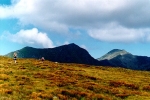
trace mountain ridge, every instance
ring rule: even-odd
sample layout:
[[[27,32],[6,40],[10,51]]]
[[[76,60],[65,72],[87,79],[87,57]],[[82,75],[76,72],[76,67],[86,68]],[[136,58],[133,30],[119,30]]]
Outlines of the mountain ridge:
[[[39,59],[42,57],[43,57],[47,60],[55,62],[66,63],[75,63],[93,65],[100,66],[104,66],[121,67],[136,70],[150,70],[150,57],[145,56],[141,56],[133,55],[130,53],[124,50],[117,49],[113,49],[103,56],[97,59],[93,58],[88,52],[88,51],[84,49],[73,43],[65,45],[63,45],[53,48],[35,48],[27,46],[19,50],[10,53],[4,56],[10,57],[12,58],[14,52],[17,52],[18,56],[18,58],[34,58]]]
[[[71,63],[77,63],[86,64],[95,65],[99,65],[99,61],[95,59],[84,49],[73,43],[71,43],[71,44],[59,46],[60,47],[50,48],[38,48],[28,47],[28,46],[16,51],[9,53],[6,55],[4,55],[12,58],[13,57],[13,53],[16,52],[17,52],[19,58],[32,58],[41,59],[39,58],[43,57],[48,60],[56,62]]]

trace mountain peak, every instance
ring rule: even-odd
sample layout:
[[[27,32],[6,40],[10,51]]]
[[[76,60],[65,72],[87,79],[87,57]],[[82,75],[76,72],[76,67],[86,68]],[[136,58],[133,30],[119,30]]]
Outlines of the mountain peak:
[[[70,45],[77,45],[74,43],[69,43],[71,44],[67,44]]]
[[[69,46],[79,46],[75,44],[75,43],[66,44]]]
[[[30,46],[26,46],[23,48],[32,48]]]
[[[31,51],[31,50],[35,49],[35,48],[28,46],[27,46],[17,51],[23,50],[27,51]]]
[[[97,60],[105,60],[105,59],[109,60],[120,55],[120,56],[128,54],[133,55],[128,52],[124,50],[116,49],[114,49],[110,51],[106,54]]]
[[[110,51],[106,54],[111,54],[116,53],[121,55],[128,54],[128,52],[124,50],[118,49],[114,49]]]

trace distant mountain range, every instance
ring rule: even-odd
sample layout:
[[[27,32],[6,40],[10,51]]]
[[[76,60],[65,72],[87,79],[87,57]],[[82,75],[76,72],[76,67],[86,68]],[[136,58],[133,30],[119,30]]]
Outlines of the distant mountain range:
[[[71,44],[59,46],[60,47],[50,48],[39,48],[25,47],[19,50],[9,53],[6,55],[5,56],[9,57],[13,57],[13,53],[16,52],[17,52],[18,59],[19,58],[34,58],[39,59],[42,57],[43,57],[47,60],[54,61],[54,62],[67,63],[74,63],[85,64],[101,66],[105,66],[120,67],[137,70],[150,70],[150,57],[143,56],[139,56],[133,55],[130,53],[124,50],[122,50],[116,49],[112,50],[103,56],[97,59],[95,59],[84,49],[73,43],[71,43]]]

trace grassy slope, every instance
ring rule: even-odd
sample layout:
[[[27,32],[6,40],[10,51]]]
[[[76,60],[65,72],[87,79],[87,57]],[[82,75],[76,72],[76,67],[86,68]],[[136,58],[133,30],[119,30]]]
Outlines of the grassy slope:
[[[10,58],[0,57],[0,100],[52,100],[53,97],[56,96],[60,98],[60,100],[104,100],[123,100],[121,99],[130,100],[150,100],[150,72],[142,71],[134,71],[126,69],[119,68],[103,67],[98,67],[86,65],[78,64],[67,64],[57,63],[46,61],[43,63],[37,60],[33,59],[19,59],[16,65]]]

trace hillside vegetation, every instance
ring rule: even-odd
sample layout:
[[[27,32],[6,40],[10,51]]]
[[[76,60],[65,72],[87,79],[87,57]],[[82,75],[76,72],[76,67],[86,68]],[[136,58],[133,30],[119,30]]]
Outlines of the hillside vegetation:
[[[16,64],[11,58],[4,57],[0,57],[0,100],[53,100],[55,96],[61,100],[123,100],[150,100],[150,72],[144,71],[135,71],[127,69],[97,66],[93,66],[81,64],[61,63],[52,62],[48,61],[44,61],[43,63],[38,60],[34,59],[18,59]]]

